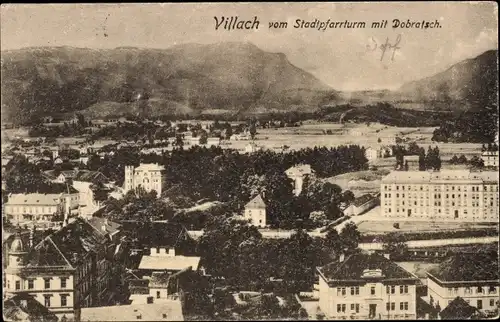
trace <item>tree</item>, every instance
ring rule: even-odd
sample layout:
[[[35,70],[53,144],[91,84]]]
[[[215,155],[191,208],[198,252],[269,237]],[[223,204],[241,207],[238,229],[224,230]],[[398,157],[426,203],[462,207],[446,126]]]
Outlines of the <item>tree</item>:
[[[249,128],[249,132],[251,136],[251,139],[254,140],[255,138],[256,133],[257,133],[256,129],[255,122],[252,122]]]
[[[449,162],[452,164],[457,164],[459,163],[458,159],[459,160],[457,156],[455,154],[450,160]]]
[[[419,158],[418,163],[419,161],[419,171],[424,171],[427,169],[426,165],[426,161],[425,150],[424,148],[420,148],[419,151],[419,155],[418,153]]]
[[[381,138],[378,138],[377,142],[380,143],[382,142]]]
[[[343,228],[340,233],[340,237],[343,243],[343,248],[346,253],[353,253],[358,247],[359,243],[361,239],[361,235],[355,223],[351,222],[348,222]]]
[[[400,258],[401,256],[405,255],[408,250],[408,246],[405,238],[402,234],[395,232],[391,232],[383,237],[383,250],[387,253],[392,257]]]
[[[355,200],[355,196],[353,192],[349,190],[345,190],[343,193],[343,201],[349,204]]]
[[[467,164],[468,161],[464,154],[463,154],[458,158],[457,163],[460,164]]]
[[[472,157],[469,162],[471,166],[480,168],[484,167],[484,161],[476,155]]]
[[[343,247],[344,245],[339,234],[336,229],[330,229],[327,233],[324,240],[324,246],[328,248],[330,252],[331,251],[338,255],[343,251]]]

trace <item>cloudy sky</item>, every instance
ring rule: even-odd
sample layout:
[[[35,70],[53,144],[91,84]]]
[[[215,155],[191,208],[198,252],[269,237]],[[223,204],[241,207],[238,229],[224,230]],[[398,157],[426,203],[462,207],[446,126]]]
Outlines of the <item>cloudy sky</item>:
[[[251,42],[269,52],[284,52],[291,63],[312,73],[324,82],[336,89],[347,90],[382,88],[394,88],[405,82],[428,76],[441,71],[461,60],[474,57],[490,49],[498,49],[498,8],[496,3],[455,2],[451,3],[399,3],[247,3],[137,4],[77,5],[73,4],[53,5],[1,5],[1,49],[6,50],[34,46],[66,46],[100,48],[110,48],[125,46],[164,48],[183,43],[214,43],[224,41],[244,41]],[[367,27],[363,29],[329,29],[325,31],[293,29],[295,19],[315,20],[364,21]],[[252,19],[256,15],[260,22],[259,30],[216,31],[214,16],[237,16],[241,19]],[[374,47],[373,39],[379,44],[388,39],[393,42],[401,34],[400,48],[391,62],[389,54],[381,63],[379,50],[368,51],[367,46]],[[438,29],[393,29],[390,22],[394,19],[417,21],[439,21],[442,27]],[[287,21],[289,26],[282,30],[268,29],[268,23],[272,21]],[[384,29],[370,29],[371,22],[388,19],[388,27]]]

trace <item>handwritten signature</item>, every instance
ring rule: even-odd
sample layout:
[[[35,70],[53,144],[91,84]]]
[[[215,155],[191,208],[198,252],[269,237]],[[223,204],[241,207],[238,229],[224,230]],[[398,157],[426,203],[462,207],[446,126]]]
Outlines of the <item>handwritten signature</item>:
[[[393,44],[389,43],[389,37],[387,37],[385,43],[379,45],[373,37],[371,37],[371,40],[372,44],[370,44],[366,45],[367,50],[370,51],[374,51],[378,49],[382,50],[381,51],[381,56],[380,61],[384,61],[383,60],[387,51],[392,50],[391,62],[392,61],[394,61],[395,54],[397,50],[401,49],[402,48],[398,46],[401,40],[401,34],[399,34],[396,38],[395,43]]]

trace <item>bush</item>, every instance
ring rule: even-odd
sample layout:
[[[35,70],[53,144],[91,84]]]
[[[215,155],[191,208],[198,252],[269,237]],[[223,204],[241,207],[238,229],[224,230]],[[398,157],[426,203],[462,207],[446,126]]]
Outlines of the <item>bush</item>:
[[[399,223],[394,223],[393,226],[395,229],[400,229],[400,227]]]

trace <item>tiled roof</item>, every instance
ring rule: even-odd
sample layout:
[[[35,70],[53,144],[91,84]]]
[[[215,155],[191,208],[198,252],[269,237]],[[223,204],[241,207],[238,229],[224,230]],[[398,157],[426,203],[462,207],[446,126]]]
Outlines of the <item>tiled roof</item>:
[[[174,256],[148,256],[143,256],[139,265],[139,269],[152,270],[174,270],[176,271],[191,267],[194,269],[198,269],[200,257],[192,256],[180,256],[182,255]]]
[[[101,217],[92,217],[88,219],[89,224],[102,233],[108,233],[112,235],[113,234],[120,230],[122,226],[119,224]],[[102,231],[103,226],[105,226],[106,230],[106,232]]]
[[[266,207],[266,205],[260,194],[256,196],[256,197],[246,204],[245,208],[260,209],[265,209]]]
[[[136,168],[133,170],[138,171],[160,171],[164,170],[164,167],[158,164],[141,164]]]
[[[81,310],[81,321],[136,321],[140,320],[147,321],[184,321],[181,304],[180,300],[162,300],[161,302],[148,304],[137,304],[114,306],[101,307],[83,308]]]
[[[97,231],[86,221],[77,217],[74,221],[47,237],[35,247],[34,251],[30,252],[29,257],[29,266],[70,266],[74,267],[78,265],[79,261],[90,251],[95,251],[102,245],[107,242],[106,237]]]
[[[385,279],[413,279],[418,280],[418,278],[382,255],[377,253],[370,254],[363,252],[359,252],[347,257],[343,262],[332,262],[318,269],[323,276],[328,280],[363,280],[363,274],[365,270],[380,269]]]
[[[151,281],[150,279],[149,286],[151,288],[165,288],[168,286],[169,278],[172,275],[166,272],[152,272]]]
[[[464,299],[460,297],[456,297],[444,310],[439,313],[441,319],[448,320],[458,320],[469,319],[474,316],[478,317],[482,315],[480,311],[476,308],[468,304]]]
[[[60,204],[62,199],[62,194],[43,194],[34,193],[30,194],[14,194],[10,195],[8,200],[7,205],[37,205],[52,206],[56,206]]]
[[[45,321],[49,322],[53,321],[55,322],[59,320],[56,315],[48,310],[45,306],[40,303],[32,296],[26,293],[18,293],[11,297],[4,300],[3,314],[5,321]]]
[[[492,252],[464,253],[458,253],[451,256],[444,261],[438,266],[430,269],[428,273],[442,281],[474,281],[499,280],[498,261],[498,253],[494,251]]]
[[[358,207],[362,205],[375,198],[375,197],[370,194],[365,194],[355,199],[353,203],[354,206]]]
[[[99,182],[108,182],[109,180],[105,175],[98,171],[94,171],[80,170],[73,178],[73,180],[77,181],[92,182],[94,183]]]

